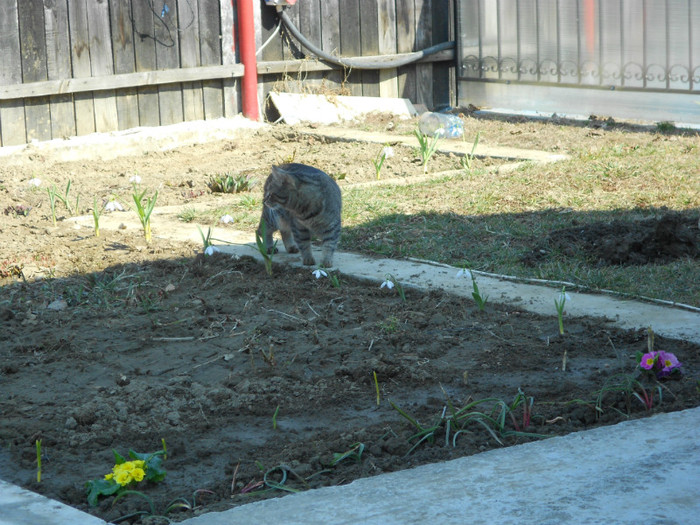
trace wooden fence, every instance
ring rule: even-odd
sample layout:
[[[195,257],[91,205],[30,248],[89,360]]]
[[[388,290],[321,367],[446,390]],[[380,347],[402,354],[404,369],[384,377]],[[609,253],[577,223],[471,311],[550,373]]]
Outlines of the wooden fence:
[[[1,0],[0,13],[0,146],[144,126],[156,126],[188,121],[233,116],[240,111],[240,79],[244,70],[237,57],[236,0]],[[395,69],[372,71],[351,71],[314,60],[279,24],[275,9],[264,5],[263,0],[254,0],[260,101],[273,89],[300,92],[320,92],[372,96],[401,96],[430,107],[453,102],[453,51],[443,52],[415,64]],[[286,12],[309,41],[326,51],[341,56],[384,55],[418,50],[451,39],[452,2],[448,0],[301,0]]]

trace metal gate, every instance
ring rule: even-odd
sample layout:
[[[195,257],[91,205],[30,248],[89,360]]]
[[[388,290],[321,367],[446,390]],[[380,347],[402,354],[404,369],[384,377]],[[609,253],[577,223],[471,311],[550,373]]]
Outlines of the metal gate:
[[[458,103],[502,109],[587,116],[591,114],[631,119],[700,124],[700,0],[458,0]]]

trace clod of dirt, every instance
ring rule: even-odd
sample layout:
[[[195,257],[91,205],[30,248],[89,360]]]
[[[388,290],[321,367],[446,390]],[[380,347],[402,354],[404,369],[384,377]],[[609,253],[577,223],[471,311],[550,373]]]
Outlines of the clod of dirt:
[[[589,260],[596,261],[602,265],[632,265],[661,264],[685,257],[696,258],[700,256],[700,231],[697,218],[682,216],[676,213],[668,213],[656,218],[634,221],[622,221],[600,222],[554,231],[548,235],[542,243],[534,247],[522,260],[527,264],[534,264],[547,258],[550,253],[557,253],[572,256],[583,253]]]

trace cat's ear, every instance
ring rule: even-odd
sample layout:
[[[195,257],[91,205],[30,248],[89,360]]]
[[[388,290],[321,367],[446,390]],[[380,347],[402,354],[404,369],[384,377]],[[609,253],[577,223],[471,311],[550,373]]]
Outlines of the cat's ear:
[[[271,174],[272,178],[280,184],[287,185],[296,186],[296,179],[293,177],[285,170],[281,166],[272,166]]]

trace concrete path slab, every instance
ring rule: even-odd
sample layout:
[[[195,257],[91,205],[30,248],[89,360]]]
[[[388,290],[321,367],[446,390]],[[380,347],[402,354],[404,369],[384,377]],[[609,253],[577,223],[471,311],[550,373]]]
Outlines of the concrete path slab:
[[[0,479],[0,525],[104,525],[105,521],[68,506],[64,504],[8,483]]]

